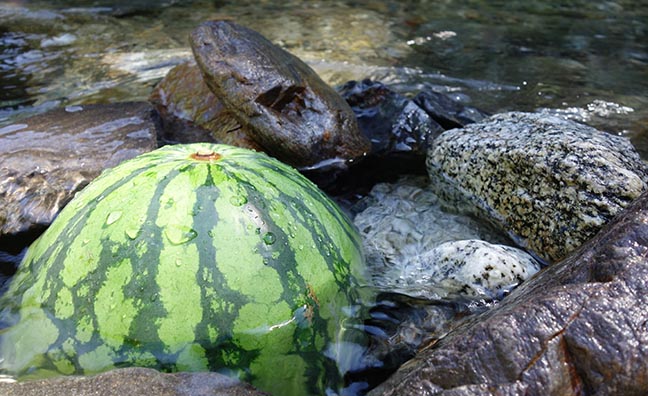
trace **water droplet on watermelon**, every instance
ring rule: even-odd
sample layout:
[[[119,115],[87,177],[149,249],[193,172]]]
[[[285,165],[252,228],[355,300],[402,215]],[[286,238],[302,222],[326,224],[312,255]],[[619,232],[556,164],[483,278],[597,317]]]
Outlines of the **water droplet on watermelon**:
[[[139,233],[139,229],[129,229],[125,230],[125,233],[129,239],[134,240],[136,239]]]
[[[304,248],[304,247],[301,243],[298,247],[299,250],[303,250]]]
[[[155,302],[156,301],[158,297],[158,293],[155,293],[151,295],[150,300],[151,302]]]
[[[213,238],[215,234],[213,230],[209,230],[207,233],[210,238]]]
[[[83,240],[82,241],[82,246],[83,246],[87,245],[90,241],[89,239],[85,239]]]
[[[247,203],[247,198],[244,196],[232,196],[229,201],[233,206],[241,206]]]
[[[167,209],[172,207],[175,203],[175,200],[173,198],[169,198],[166,202],[165,204],[165,208]]]
[[[270,245],[274,244],[276,240],[276,236],[271,232],[267,232],[263,237],[263,240],[266,245]]]
[[[274,259],[275,260],[279,258],[280,254],[278,251],[273,251],[271,255],[272,259]]]
[[[177,226],[171,225],[166,227],[164,233],[167,238],[172,244],[177,245],[183,244],[188,242],[192,240],[197,237],[197,232],[189,227],[183,226]]]
[[[106,225],[110,225],[114,223],[120,219],[122,215],[122,212],[120,211],[116,211],[109,213],[106,220]]]
[[[182,260],[180,258],[176,258],[175,263],[176,266],[179,267],[182,265]]]

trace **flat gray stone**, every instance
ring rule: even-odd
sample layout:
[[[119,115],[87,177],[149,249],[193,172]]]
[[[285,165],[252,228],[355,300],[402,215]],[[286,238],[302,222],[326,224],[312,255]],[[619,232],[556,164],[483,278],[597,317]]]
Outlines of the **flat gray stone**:
[[[266,394],[256,390],[252,386],[214,372],[180,373],[164,374],[152,369],[142,368],[126,368],[86,377],[76,376],[58,377],[49,379],[14,383],[0,383],[0,394],[4,396],[139,396],[143,395],[166,396],[261,396]]]
[[[416,357],[402,366],[392,377],[371,392],[370,396],[426,395],[645,395],[648,388],[648,269],[648,192],[644,194],[593,238],[562,262],[551,265],[523,284],[490,310],[469,319],[436,343],[420,350]]]
[[[71,106],[55,110],[0,128],[0,237],[20,233],[47,226],[72,196],[107,168],[157,147],[157,115],[149,103],[119,103],[121,104]]]
[[[496,224],[521,246],[548,262],[559,261],[594,235],[612,218],[647,189],[648,169],[628,139],[602,132],[578,123],[550,115],[529,113],[507,113],[494,116],[480,123],[444,132],[434,141],[427,158],[427,169],[436,191],[459,209],[478,215]]]
[[[370,142],[359,130],[355,115],[349,106],[335,90],[322,81],[310,67],[296,57],[272,43],[257,32],[229,21],[210,21],[202,24],[192,32],[190,39],[196,61],[202,72],[205,82],[215,95],[247,130],[251,139],[262,147],[264,151],[291,165],[298,167],[311,167],[330,160],[346,161],[357,159],[370,151]]]

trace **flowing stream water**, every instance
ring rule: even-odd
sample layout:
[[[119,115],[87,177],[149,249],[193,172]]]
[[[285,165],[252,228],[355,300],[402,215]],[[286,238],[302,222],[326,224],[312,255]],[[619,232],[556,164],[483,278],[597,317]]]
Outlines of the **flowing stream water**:
[[[287,1],[73,0],[16,0],[0,2],[0,127],[53,108],[72,105],[146,100],[152,88],[173,66],[192,57],[187,36],[201,22],[212,19],[230,19],[256,30],[307,62],[331,85],[367,78],[379,80],[408,95],[423,89],[431,89],[450,94],[453,98],[491,113],[513,110],[556,112],[606,131],[629,137],[644,159],[648,159],[648,2],[643,1],[484,1],[480,0],[390,1],[351,0],[343,1]],[[421,311],[390,311],[389,305],[380,314],[398,318]],[[448,307],[440,306],[426,311],[428,315],[447,315]]]

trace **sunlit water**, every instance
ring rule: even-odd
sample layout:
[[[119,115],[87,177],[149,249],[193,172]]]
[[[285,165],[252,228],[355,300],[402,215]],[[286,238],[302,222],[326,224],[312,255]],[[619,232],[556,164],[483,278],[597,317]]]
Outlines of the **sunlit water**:
[[[491,113],[513,110],[540,110],[560,114],[630,138],[644,158],[648,160],[648,4],[644,1],[440,1],[205,1],[169,1],[135,0],[107,1],[0,1],[0,127],[51,108],[80,104],[146,100],[152,88],[171,67],[191,57],[187,36],[200,22],[211,19],[231,19],[256,30],[309,63],[329,84],[338,85],[352,79],[372,78],[383,81],[404,94],[413,94],[424,88],[450,93],[454,98]],[[441,303],[419,302],[428,308],[416,311],[417,317],[402,325],[402,316],[392,299],[381,306],[367,329],[379,338],[397,332],[402,346],[424,344],[426,335],[442,335],[446,328],[435,328],[438,317],[458,312]],[[394,324],[392,329],[384,329],[386,323]],[[410,331],[401,327],[412,325]]]

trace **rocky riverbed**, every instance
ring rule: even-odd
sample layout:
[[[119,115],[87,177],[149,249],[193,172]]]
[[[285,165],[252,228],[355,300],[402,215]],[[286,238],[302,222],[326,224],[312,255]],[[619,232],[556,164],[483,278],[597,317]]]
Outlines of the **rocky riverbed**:
[[[0,164],[7,175],[0,186],[5,212],[0,212],[0,244],[6,273],[19,260],[21,248],[15,241],[29,241],[43,229],[72,195],[105,168],[162,144],[203,140],[220,141],[265,151],[303,170],[347,207],[362,235],[376,289],[408,296],[414,300],[392,298],[393,304],[405,304],[412,317],[398,317],[399,325],[374,331],[374,352],[383,359],[402,346],[416,356],[371,394],[495,394],[499,393],[638,394],[645,388],[646,352],[635,347],[647,339],[643,312],[645,244],[647,167],[629,141],[546,112],[497,114],[493,116],[428,89],[405,96],[374,80],[348,82],[335,93],[310,67],[256,33],[233,22],[203,23],[191,37],[196,61],[176,66],[154,90],[149,103],[65,107],[0,128]],[[126,370],[87,379],[57,380],[21,385],[0,383],[0,390],[19,395],[46,389],[82,389],[86,380],[102,389],[114,389],[138,376],[173,394],[187,394],[212,383],[205,375],[164,376],[153,372]],[[384,311],[377,310],[367,328],[392,320]],[[254,393],[244,385],[233,385],[232,392]],[[429,301],[414,310],[416,298]],[[259,52],[270,57],[259,64]],[[414,337],[406,330],[414,325]]]

